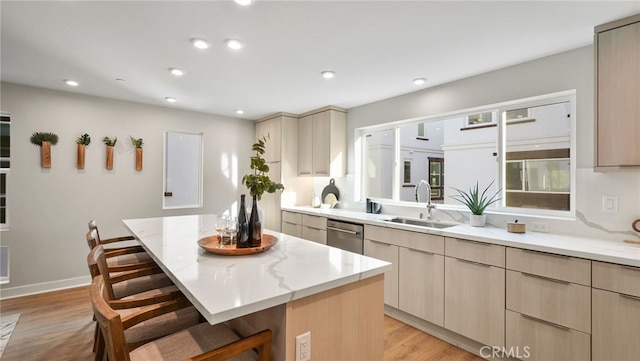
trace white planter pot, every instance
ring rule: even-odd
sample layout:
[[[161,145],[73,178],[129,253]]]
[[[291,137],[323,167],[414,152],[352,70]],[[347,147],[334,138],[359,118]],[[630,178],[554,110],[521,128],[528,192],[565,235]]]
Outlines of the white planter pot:
[[[478,215],[471,214],[470,217],[470,225],[476,227],[482,227],[485,225],[486,221],[486,214]]]

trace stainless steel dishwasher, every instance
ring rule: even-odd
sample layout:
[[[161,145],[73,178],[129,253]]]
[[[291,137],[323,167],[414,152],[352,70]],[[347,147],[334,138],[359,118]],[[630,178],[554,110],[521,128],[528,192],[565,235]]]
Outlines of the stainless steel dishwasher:
[[[329,219],[327,221],[327,245],[348,251],[360,254],[363,254],[363,225],[359,224]]]

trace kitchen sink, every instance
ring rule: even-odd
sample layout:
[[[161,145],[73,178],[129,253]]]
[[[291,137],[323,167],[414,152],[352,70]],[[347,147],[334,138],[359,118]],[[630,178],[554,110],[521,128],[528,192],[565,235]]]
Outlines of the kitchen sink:
[[[428,220],[416,219],[410,218],[397,217],[387,220],[387,221],[395,223],[405,224],[425,227],[429,228],[433,228],[442,229],[452,227],[458,225],[454,223],[449,223],[440,221]]]

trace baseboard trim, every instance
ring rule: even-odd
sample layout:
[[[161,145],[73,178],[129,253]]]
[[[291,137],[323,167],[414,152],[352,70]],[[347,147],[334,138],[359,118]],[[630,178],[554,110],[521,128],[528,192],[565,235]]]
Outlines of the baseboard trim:
[[[43,293],[60,290],[72,288],[89,285],[92,279],[88,276],[84,276],[80,277],[62,280],[35,284],[15,287],[5,287],[0,290],[0,300],[4,300],[14,298]]]

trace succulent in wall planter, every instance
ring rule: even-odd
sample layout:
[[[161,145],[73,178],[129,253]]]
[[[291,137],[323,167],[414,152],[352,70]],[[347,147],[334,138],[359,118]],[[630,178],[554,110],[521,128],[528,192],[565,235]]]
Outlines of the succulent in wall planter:
[[[106,136],[103,138],[103,142],[106,146],[106,169],[108,170],[112,170],[113,168],[114,148],[117,141],[117,136],[116,138],[112,139]]]
[[[462,190],[452,187],[459,194],[450,196],[452,198],[462,203],[468,207],[471,212],[470,221],[470,226],[484,226],[486,221],[486,216],[484,212],[487,207],[501,199],[500,195],[501,189],[500,189],[490,196],[487,192],[494,182],[492,181],[480,194],[479,189],[478,182],[466,192]]]
[[[130,141],[132,145],[135,149],[136,155],[136,159],[135,166],[137,171],[141,171],[143,168],[143,151],[142,147],[143,145],[143,140],[144,139],[140,138],[137,139],[131,136],[130,137]]]
[[[30,142],[35,145],[41,147],[41,167],[46,168],[51,168],[51,146],[57,144],[59,139],[58,135],[54,133],[50,132],[37,132],[32,134],[30,138]]]
[[[77,149],[77,163],[76,165],[77,169],[84,169],[85,163],[85,148],[90,144],[91,140],[90,136],[86,133],[76,139]]]

